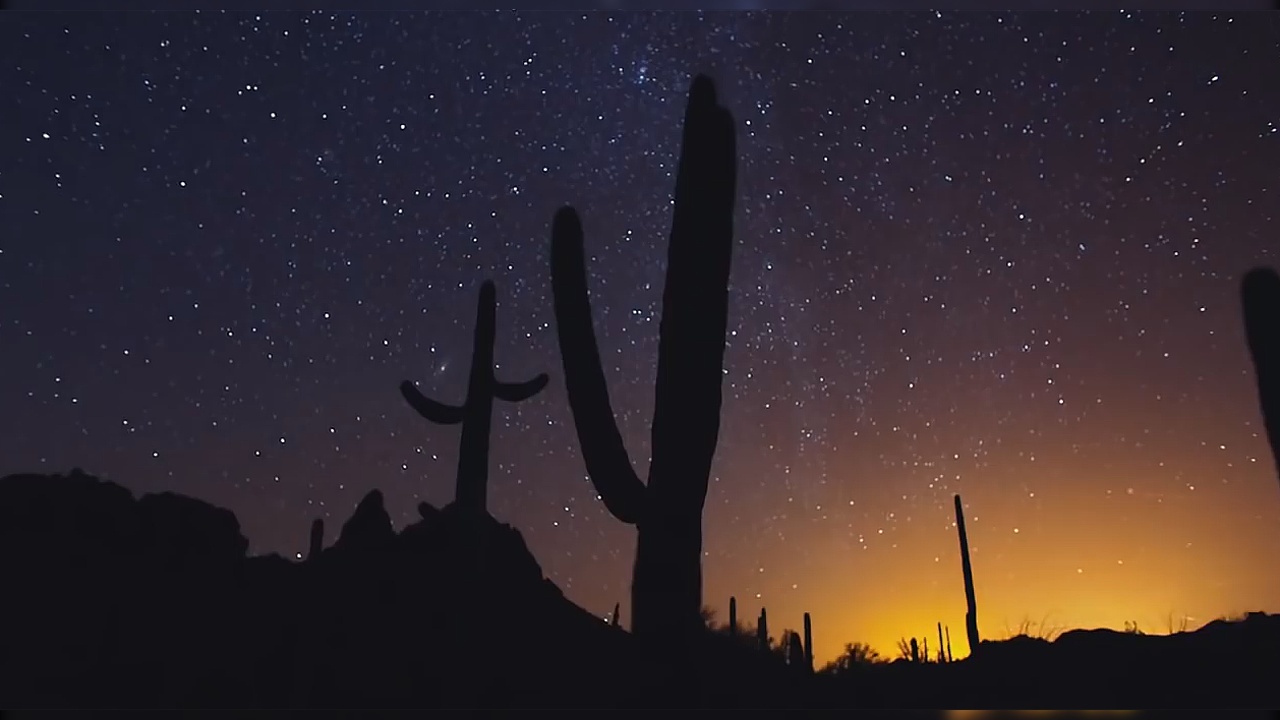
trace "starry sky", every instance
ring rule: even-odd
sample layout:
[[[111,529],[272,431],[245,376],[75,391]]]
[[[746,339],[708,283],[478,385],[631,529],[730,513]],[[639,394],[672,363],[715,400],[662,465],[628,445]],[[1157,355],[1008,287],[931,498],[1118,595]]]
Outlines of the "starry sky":
[[[547,573],[579,604],[603,615],[621,600],[626,620],[635,530],[611,518],[585,476],[563,389],[549,290],[549,222],[557,206],[571,202],[584,214],[593,307],[615,409],[634,460],[646,458],[671,195],[685,95],[692,72],[712,73],[739,124],[740,178],[722,432],[705,514],[705,598],[724,617],[731,594],[748,621],[765,605],[775,635],[811,612],[820,660],[859,640],[892,655],[897,638],[952,628],[953,653],[964,654],[964,600],[951,496],[964,495],[983,635],[1137,623],[1152,632],[1251,610],[1280,610],[1280,490],[1261,424],[1237,303],[1237,278],[1254,264],[1271,262],[1280,154],[1280,24],[1273,15],[1133,14],[462,13],[446,14],[95,14],[7,16],[0,32],[0,359],[0,472],[87,470],[141,491],[180,491],[235,510],[255,552],[303,552],[311,519],[326,518],[330,540],[366,491],[380,487],[398,525],[416,519],[415,503],[451,501],[459,430],[425,423],[397,393],[403,379],[450,403],[463,399],[478,285],[498,283],[498,373],[511,380],[549,372],[551,386],[530,402],[495,405],[489,505],[494,516],[519,528]]]

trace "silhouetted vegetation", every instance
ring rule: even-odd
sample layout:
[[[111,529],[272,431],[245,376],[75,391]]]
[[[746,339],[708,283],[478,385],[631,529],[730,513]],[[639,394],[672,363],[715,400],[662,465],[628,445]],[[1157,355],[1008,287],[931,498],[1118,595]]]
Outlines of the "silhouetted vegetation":
[[[803,617],[804,621],[804,633],[803,646],[805,667],[808,671],[812,672],[814,668],[813,641],[812,634],[812,625],[810,613],[806,612]]]
[[[959,540],[966,602],[966,631],[971,655],[979,653],[980,637],[977,625],[976,597],[962,502],[960,495],[956,494],[954,498],[955,514]]]
[[[571,603],[545,575],[517,530],[492,518],[485,509],[492,401],[520,402],[544,389],[547,375],[511,384],[494,379],[495,289],[488,281],[481,286],[467,396],[457,407],[427,398],[407,380],[400,388],[405,400],[430,423],[462,425],[455,501],[442,509],[420,502],[418,520],[396,531],[379,490],[367,492],[326,548],[324,518],[312,521],[305,561],[253,555],[233,512],[173,492],[142,495],[76,470],[65,476],[16,475],[0,479],[0,575],[5,583],[5,634],[0,640],[0,696],[11,706],[646,707],[681,705],[732,707],[1050,707],[1170,705],[1274,706],[1279,701],[1280,617],[1254,613],[1198,628],[1152,636],[1128,622],[1123,630],[1036,631],[1027,620],[1007,641],[980,641],[969,547],[960,495],[954,497],[971,655],[955,662],[944,623],[898,643],[899,659],[889,663],[864,643],[848,643],[839,657],[815,673],[813,618],[804,612],[802,633],[788,629],[772,638],[765,607],[760,609],[754,634],[739,623],[737,597],[730,597],[728,622],[721,626],[701,595],[701,516],[718,435],[736,175],[733,121],[707,78],[698,77],[690,89],[677,180],[660,338],[651,466],[647,485],[634,471],[614,419],[590,315],[582,226],[574,210],[562,208],[553,220],[551,270],[557,328],[568,396],[587,472],[612,515],[638,528],[630,632],[621,630],[620,603],[603,619]],[[1280,275],[1255,269],[1241,283],[1245,325],[1273,455],[1280,452]]]
[[[323,548],[324,532],[324,524],[323,519],[318,518],[313,521],[310,532],[309,539],[309,548],[307,556],[308,561],[317,558]]]
[[[718,104],[714,86],[706,77],[692,81],[677,174],[659,343],[650,464],[647,485],[636,474],[614,419],[591,317],[582,225],[575,210],[565,207],[554,216],[552,235],[551,273],[557,331],[567,392],[587,472],[608,510],[619,520],[636,526],[638,535],[632,583],[631,628],[634,633],[671,643],[694,636],[703,626],[698,613],[701,606],[702,512],[719,431],[736,179],[735,126],[729,111]]]
[[[514,403],[529,399],[546,387],[550,378],[544,373],[524,382],[501,382],[494,377],[494,347],[496,331],[496,289],[492,282],[486,281],[481,286],[474,330],[473,351],[466,397],[462,405],[450,405],[424,396],[411,381],[404,381],[399,389],[410,406],[429,422],[445,425],[462,424],[462,429],[456,483],[455,503],[469,512],[479,514],[486,513],[490,433],[493,402],[495,398]]]
[[[1241,284],[1241,293],[1246,339],[1255,370],[1261,409],[1268,440],[1273,454],[1273,464],[1280,459],[1280,276],[1272,268],[1255,268],[1245,275]]]
[[[756,634],[757,645],[760,650],[766,652],[770,649],[771,639],[768,631],[767,612],[765,608],[762,608],[759,614],[757,623]]]
[[[886,662],[875,649],[866,643],[857,642],[846,644],[842,653],[833,661],[822,668],[820,672],[824,674],[835,674],[851,672],[857,668]]]
[[[1062,632],[1064,628],[1049,624],[1047,615],[1038,621],[1034,621],[1029,617],[1023,617],[1016,627],[1010,627],[1006,622],[1004,639],[1008,639],[1020,637],[1028,637],[1052,641]]]

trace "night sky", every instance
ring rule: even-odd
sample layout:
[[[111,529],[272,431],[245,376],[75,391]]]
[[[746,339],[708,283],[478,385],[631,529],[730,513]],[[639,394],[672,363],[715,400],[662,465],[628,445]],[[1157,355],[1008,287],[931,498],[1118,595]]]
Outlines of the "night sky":
[[[1238,309],[1237,280],[1253,264],[1273,262],[1280,138],[1280,23],[1274,15],[1110,14],[185,14],[6,16],[0,36],[0,473],[84,469],[141,491],[177,490],[235,510],[255,552],[304,552],[310,520],[325,517],[330,541],[364,493],[379,487],[398,526],[414,520],[419,499],[441,506],[452,499],[459,429],[426,424],[399,396],[402,379],[449,403],[463,399],[478,285],[497,281],[499,376],[517,381],[547,371],[552,385],[528,403],[495,405],[489,510],[520,529],[545,571],[573,600],[602,615],[628,600],[635,531],[610,517],[586,478],[564,393],[549,292],[549,223],[557,206],[570,202],[583,213],[595,318],[613,399],[632,456],[645,472],[670,205],[685,96],[692,72],[710,72],[739,123],[740,176],[722,431],[705,517],[705,600],[724,616],[731,593],[748,621],[767,605],[775,636],[812,611],[819,660],[858,639],[892,655],[896,639],[950,625],[955,655],[964,654],[964,601],[951,495],[965,499],[983,635],[1136,622],[1152,633],[1250,610],[1280,610],[1280,486],[1266,446]]]

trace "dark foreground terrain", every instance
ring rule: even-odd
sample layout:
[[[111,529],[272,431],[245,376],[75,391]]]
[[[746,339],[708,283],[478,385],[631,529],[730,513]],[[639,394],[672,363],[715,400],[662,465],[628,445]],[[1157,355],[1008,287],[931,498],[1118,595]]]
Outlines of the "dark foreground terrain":
[[[1215,621],[1198,630],[1170,635],[1146,635],[1103,629],[1069,631],[1052,641],[1022,636],[999,642],[984,641],[975,657],[948,664],[917,664],[904,661],[856,668],[832,680],[849,688],[849,702],[864,707],[993,708],[1120,708],[1173,709],[1196,708],[1280,708],[1280,655],[1274,649],[1280,646],[1280,616],[1253,612],[1241,621]]]
[[[5,592],[0,618],[0,704],[7,706],[251,707],[318,706],[636,707],[699,705],[734,707],[1276,707],[1280,701],[1280,618],[1261,615],[1173,636],[1145,636],[1105,631],[1071,631],[1052,644],[1026,638],[984,645],[978,658],[947,664],[898,663],[855,668],[840,675],[807,674],[744,642],[710,632],[689,648],[651,648],[572,603],[544,576],[517,530],[488,518],[422,505],[419,520],[396,533],[376,490],[362,501],[333,544],[300,563],[272,556],[247,557],[248,544],[233,513],[191,498],[167,493],[138,497],[116,484],[73,471],[70,476],[18,475],[0,479],[0,578]]]

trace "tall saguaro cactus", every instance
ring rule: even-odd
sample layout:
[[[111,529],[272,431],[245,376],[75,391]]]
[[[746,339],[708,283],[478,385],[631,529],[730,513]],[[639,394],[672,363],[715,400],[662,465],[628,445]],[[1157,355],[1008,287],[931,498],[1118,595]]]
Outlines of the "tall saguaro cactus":
[[[1254,366],[1262,415],[1273,458],[1273,470],[1280,461],[1280,275],[1270,268],[1255,268],[1246,274],[1241,284],[1241,291],[1246,337]]]
[[[551,266],[556,323],[568,397],[587,472],[607,508],[617,519],[637,526],[638,536],[632,584],[632,631],[641,636],[692,636],[700,627],[701,588],[702,512],[719,431],[736,179],[735,129],[730,113],[718,103],[713,82],[701,75],[692,82],[685,114],[663,300],[648,482],[642,482],[633,467],[614,418],[593,325],[587,287],[582,226],[573,208],[561,208],[553,220]]]
[[[424,396],[411,381],[403,381],[400,392],[411,407],[430,422],[444,425],[463,424],[458,462],[455,503],[467,512],[481,514],[486,513],[488,468],[492,407],[495,398],[514,403],[528,399],[542,390],[548,384],[548,375],[542,374],[522,383],[508,383],[495,379],[493,365],[496,328],[496,291],[492,281],[485,281],[480,290],[467,395],[462,405],[449,405]]]
[[[976,600],[970,556],[961,498],[957,493],[954,498],[956,521],[958,529],[959,540],[967,607],[966,616],[966,628],[971,655],[975,654],[978,650],[980,639],[978,631],[976,616]]]

